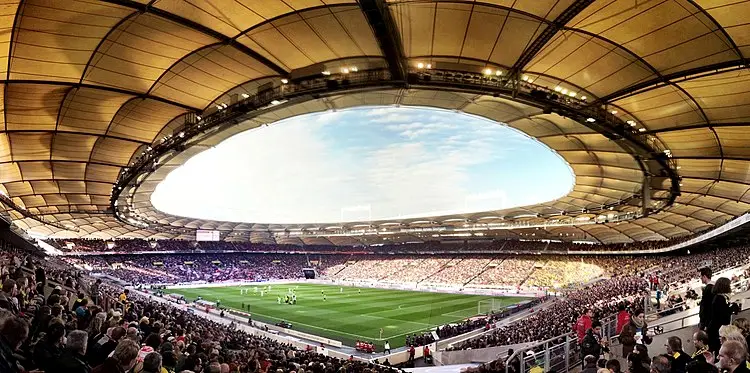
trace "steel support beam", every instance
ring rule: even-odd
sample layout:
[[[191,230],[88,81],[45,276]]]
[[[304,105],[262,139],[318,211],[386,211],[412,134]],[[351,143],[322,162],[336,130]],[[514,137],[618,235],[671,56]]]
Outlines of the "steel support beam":
[[[665,84],[690,77],[689,76],[706,74],[711,75],[718,73],[721,70],[735,68],[742,68],[750,62],[746,59],[741,59],[737,60],[732,60],[681,71],[674,73],[663,75],[647,81],[633,85],[599,98],[595,103],[606,103],[620,99],[635,93],[643,89],[656,86],[659,84]]]
[[[529,44],[511,68],[510,75],[514,76],[521,72],[526,66],[557,33],[562,29],[577,15],[595,1],[593,0],[576,0],[567,8],[553,21],[546,27],[538,37]]]
[[[406,69],[403,48],[397,28],[384,0],[360,0],[359,3],[372,29],[387,62],[393,80],[398,81],[406,81]]]

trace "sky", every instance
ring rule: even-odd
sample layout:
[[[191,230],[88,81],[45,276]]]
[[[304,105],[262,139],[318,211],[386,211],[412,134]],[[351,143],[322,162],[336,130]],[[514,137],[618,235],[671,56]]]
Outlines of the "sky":
[[[416,107],[366,107],[298,116],[234,135],[216,146],[197,155],[169,174],[152,195],[152,204],[161,211],[178,216],[236,222],[289,224],[324,223],[422,217],[494,210],[545,202],[566,195],[572,187],[575,177],[566,162],[543,144],[503,124],[457,112]]]

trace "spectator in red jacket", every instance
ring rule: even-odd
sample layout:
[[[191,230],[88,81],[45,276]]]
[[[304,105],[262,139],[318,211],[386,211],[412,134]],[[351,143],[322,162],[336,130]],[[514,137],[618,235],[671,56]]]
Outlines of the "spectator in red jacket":
[[[625,303],[618,304],[618,309],[616,329],[616,334],[620,334],[624,326],[630,322],[630,315],[626,308]]]
[[[592,325],[593,309],[589,308],[577,321],[575,325],[575,331],[578,337],[578,342],[580,343],[586,335],[586,331],[591,328]]]

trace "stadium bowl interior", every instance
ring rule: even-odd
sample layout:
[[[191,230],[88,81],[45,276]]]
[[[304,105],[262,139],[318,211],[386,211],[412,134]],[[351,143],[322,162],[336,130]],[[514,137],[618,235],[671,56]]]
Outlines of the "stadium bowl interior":
[[[569,163],[577,177],[574,188],[564,198],[532,206],[478,214],[429,217],[429,226],[462,226],[466,224],[557,224],[542,229],[539,238],[566,237],[569,232],[603,244],[676,238],[715,228],[749,211],[750,74],[746,56],[750,54],[750,1],[723,2],[675,0],[641,3],[608,0],[480,1],[378,0],[296,1],[282,0],[205,2],[108,0],[100,1],[6,1],[3,17],[3,129],[0,133],[0,191],[4,212],[21,229],[54,237],[139,238],[195,238],[195,229],[217,229],[239,240],[264,240],[256,231],[320,230],[317,224],[286,226],[241,222],[218,222],[170,216],[152,208],[150,194],[167,173],[194,155],[236,133],[296,115],[366,105],[426,106],[461,111],[505,123],[548,145]],[[365,222],[375,228],[422,226],[423,219]],[[491,230],[497,238],[519,238],[531,228]],[[364,222],[347,222],[334,230],[343,232]]]

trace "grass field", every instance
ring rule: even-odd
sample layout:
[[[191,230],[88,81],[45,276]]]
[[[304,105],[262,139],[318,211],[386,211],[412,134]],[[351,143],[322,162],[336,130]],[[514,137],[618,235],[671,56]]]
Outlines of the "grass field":
[[[492,299],[504,306],[518,303],[526,298],[516,297],[495,297],[472,295],[422,292],[366,288],[345,287],[311,284],[275,284],[263,297],[254,291],[252,286],[247,294],[240,295],[240,286],[181,289],[172,290],[183,295],[191,302],[199,296],[208,301],[221,300],[221,306],[241,310],[243,304],[250,304],[250,311],[254,320],[273,323],[284,320],[294,324],[292,329],[342,341],[346,345],[353,345],[356,339],[371,341],[381,350],[383,340],[388,339],[393,349],[404,345],[405,335],[431,329],[436,326],[462,320],[477,314],[478,301]],[[297,296],[297,305],[277,304],[277,296],[283,296],[293,287]],[[323,301],[321,291],[325,291],[327,300]],[[379,331],[382,327],[384,337],[379,339]]]

